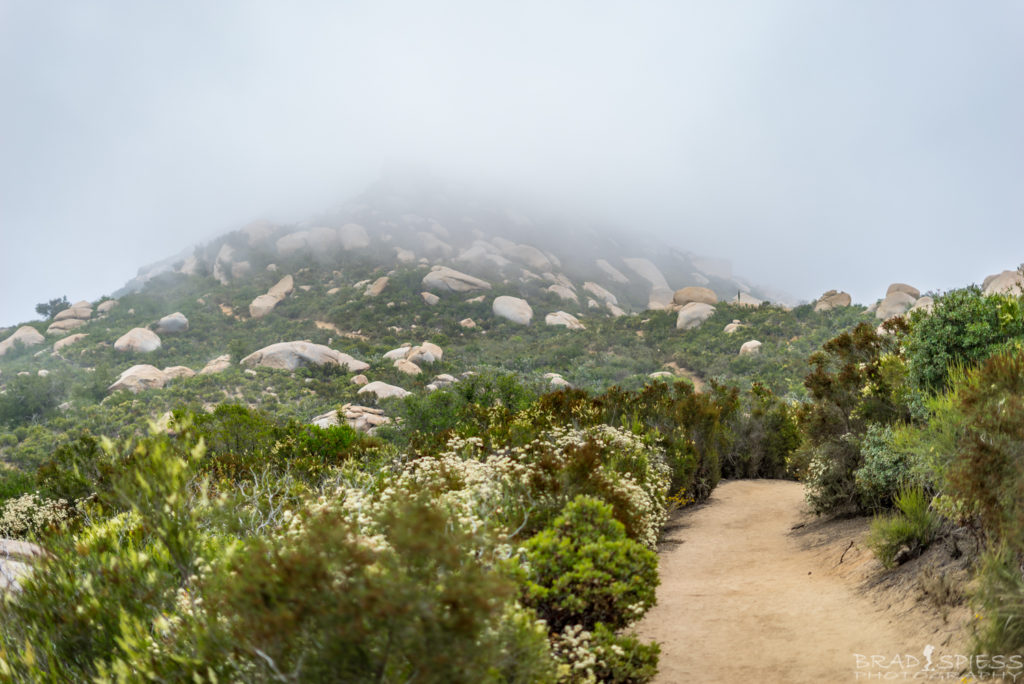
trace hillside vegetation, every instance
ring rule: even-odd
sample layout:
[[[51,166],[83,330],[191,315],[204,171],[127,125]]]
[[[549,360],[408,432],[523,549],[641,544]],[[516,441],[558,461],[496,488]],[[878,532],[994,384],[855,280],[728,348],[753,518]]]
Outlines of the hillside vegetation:
[[[145,271],[114,299],[74,303],[54,299],[40,308],[49,317],[0,335],[0,536],[13,552],[0,577],[0,672],[10,680],[317,681],[647,681],[656,673],[658,648],[627,630],[653,605],[658,578],[655,546],[671,510],[705,500],[722,477],[802,478],[814,509],[825,514],[878,513],[874,543],[886,564],[908,559],[939,537],[971,529],[982,539],[979,648],[1023,649],[1024,641],[1012,628],[1024,587],[1019,571],[1024,436],[1021,298],[969,288],[930,298],[895,290],[872,311],[845,303],[787,308],[758,300],[754,290],[706,259],[641,245],[622,246],[594,231],[567,248],[543,237],[551,225],[437,195],[407,196],[381,187],[307,226],[252,225]],[[894,302],[910,313],[874,327]]]

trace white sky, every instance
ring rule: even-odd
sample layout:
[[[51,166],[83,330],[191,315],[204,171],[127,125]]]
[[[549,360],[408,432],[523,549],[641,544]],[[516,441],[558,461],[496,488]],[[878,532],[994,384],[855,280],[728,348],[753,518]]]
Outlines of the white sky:
[[[59,296],[92,300],[121,286],[138,268],[260,216],[296,221],[360,192],[387,164],[412,162],[452,175],[524,189],[614,220],[625,229],[658,232],[676,246],[731,259],[737,274],[808,300],[831,288],[847,289],[860,301],[874,301],[894,279],[928,290],[961,286],[1024,260],[1024,3],[1009,1],[888,0],[544,2],[263,2],[256,0],[175,3],[0,0],[0,326],[35,317],[34,304]]]

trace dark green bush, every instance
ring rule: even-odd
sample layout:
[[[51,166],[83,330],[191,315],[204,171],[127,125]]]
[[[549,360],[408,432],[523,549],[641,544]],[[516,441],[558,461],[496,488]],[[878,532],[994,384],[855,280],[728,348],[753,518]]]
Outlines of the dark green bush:
[[[580,625],[591,631],[600,622],[618,630],[640,618],[654,603],[658,581],[656,553],[627,538],[624,526],[615,519],[609,505],[589,497],[577,497],[549,527],[526,542],[528,569],[523,591],[523,604],[534,608],[555,633],[568,626]]]
[[[893,567],[901,550],[908,559],[918,555],[931,544],[938,532],[941,522],[939,516],[930,509],[930,498],[922,489],[904,489],[896,497],[895,501],[898,512],[878,515],[872,522],[867,544],[886,567]]]

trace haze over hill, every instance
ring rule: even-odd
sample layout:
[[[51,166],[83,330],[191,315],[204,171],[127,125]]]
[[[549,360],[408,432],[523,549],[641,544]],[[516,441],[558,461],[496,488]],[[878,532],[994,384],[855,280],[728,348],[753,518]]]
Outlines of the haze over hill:
[[[32,318],[34,304],[58,296],[93,299],[119,288],[138,268],[262,216],[287,224],[358,193],[392,163],[418,165],[558,206],[564,215],[600,218],[627,231],[643,230],[682,250],[728,258],[744,277],[809,300],[834,287],[870,303],[895,279],[924,290],[975,281],[1024,259],[1022,97],[1015,81],[1024,61],[1019,3],[859,3],[820,6],[793,2],[693,3],[520,3],[503,8],[470,3],[305,3],[301,11],[267,2],[223,2],[170,7],[19,3],[0,9],[0,84],[8,104],[0,113],[0,326]]]

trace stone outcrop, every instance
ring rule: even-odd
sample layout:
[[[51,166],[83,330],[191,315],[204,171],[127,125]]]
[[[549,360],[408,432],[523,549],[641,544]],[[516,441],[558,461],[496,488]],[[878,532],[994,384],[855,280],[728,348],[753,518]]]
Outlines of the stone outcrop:
[[[425,289],[433,292],[442,294],[450,292],[458,293],[492,289],[491,285],[485,281],[447,267],[437,266],[423,278],[422,284]]]
[[[332,349],[326,346],[305,341],[293,341],[273,344],[263,348],[243,358],[240,363],[247,367],[262,367],[287,370],[294,370],[300,367],[316,365],[334,365],[344,367],[350,372],[358,372],[369,368],[369,364],[355,359],[349,355]]]
[[[429,306],[434,306],[440,302],[440,298],[436,294],[429,292],[421,292],[421,297],[425,303]]]
[[[982,285],[983,292],[988,295],[995,294],[1011,294],[1018,295],[1024,293],[1024,275],[1017,271],[1005,270],[1000,273],[991,275],[985,278]]]
[[[380,295],[387,286],[389,282],[389,278],[386,275],[377,279],[365,289],[364,295],[368,297],[376,297]]]
[[[287,275],[282,278],[264,294],[256,297],[250,304],[249,309],[251,317],[255,319],[261,318],[269,313],[294,290],[294,280],[291,275]]]
[[[190,368],[185,366],[173,366],[162,369],[166,379],[170,380],[174,379],[195,377],[196,372]]]
[[[58,353],[64,349],[80,341],[88,336],[86,333],[77,333],[76,334],[70,335],[54,343],[53,348],[54,353]]]
[[[677,316],[676,328],[680,330],[689,330],[698,328],[709,318],[714,314],[716,310],[714,306],[701,302],[690,302],[681,308]]]
[[[572,290],[561,284],[553,284],[547,288],[547,291],[557,295],[562,301],[570,301],[577,304],[579,303],[577,294]]]
[[[101,314],[107,314],[115,308],[119,304],[118,300],[114,299],[110,299],[102,302],[96,307],[96,311]]]
[[[156,331],[159,334],[173,334],[185,332],[189,329],[189,321],[181,312],[176,312],[160,319],[157,324]]]
[[[845,292],[834,290],[829,290],[822,295],[816,302],[813,311],[820,312],[828,311],[837,308],[850,306],[852,302],[851,296]]]
[[[602,272],[606,275],[614,282],[620,284],[627,284],[631,281],[621,272],[604,259],[597,259],[595,263]]]
[[[527,301],[521,298],[503,295],[503,296],[496,297],[492,305],[492,310],[495,316],[500,317],[521,325],[528,325],[532,319],[533,313],[532,309]]]
[[[545,324],[549,326],[563,326],[571,330],[585,330],[585,326],[574,316],[564,311],[557,311],[546,315],[545,320]]]
[[[408,375],[415,376],[422,373],[422,369],[415,363],[405,358],[394,361],[393,365],[398,371]]]
[[[394,398],[403,398],[411,393],[400,387],[392,385],[379,381],[374,381],[365,385],[358,390],[358,394],[372,394],[379,400]]]
[[[891,294],[899,292],[907,294],[916,300],[921,296],[920,291],[912,286],[904,283],[893,283],[888,288],[886,294],[887,298]]]
[[[122,372],[114,383],[107,388],[109,392],[121,390],[126,390],[133,393],[137,393],[149,389],[161,389],[166,383],[168,378],[164,372],[154,366],[147,364],[139,364],[131,367]]]
[[[349,403],[343,405],[340,410],[333,410],[313,418],[311,424],[326,428],[339,425],[342,419],[348,425],[359,432],[372,434],[378,426],[390,423],[391,419],[384,415],[383,410]]]
[[[917,301],[917,297],[902,290],[895,290],[888,293],[878,306],[875,312],[876,319],[884,320],[905,314]]]
[[[548,380],[550,387],[557,389],[571,388],[571,385],[560,373],[551,372],[543,374],[543,379]]]
[[[755,355],[760,353],[762,345],[761,341],[751,340],[744,343],[739,350],[739,355]]]
[[[18,344],[28,347],[34,346],[41,344],[45,341],[45,337],[34,328],[30,326],[22,326],[11,335],[2,341],[0,341],[0,356],[3,356]]]
[[[673,303],[678,306],[684,306],[691,302],[699,302],[714,305],[718,303],[718,299],[716,293],[709,288],[696,286],[689,286],[676,291],[673,296]]]
[[[934,307],[934,299],[929,296],[921,296],[907,312],[908,314],[918,310],[923,310],[927,313],[931,313]]]
[[[134,328],[117,339],[114,344],[114,349],[120,352],[127,352],[150,353],[155,351],[161,347],[161,340],[159,336],[151,330],[144,328]]]
[[[229,354],[223,354],[211,360],[199,371],[199,375],[207,375],[214,374],[226,371],[231,365],[231,358]]]

